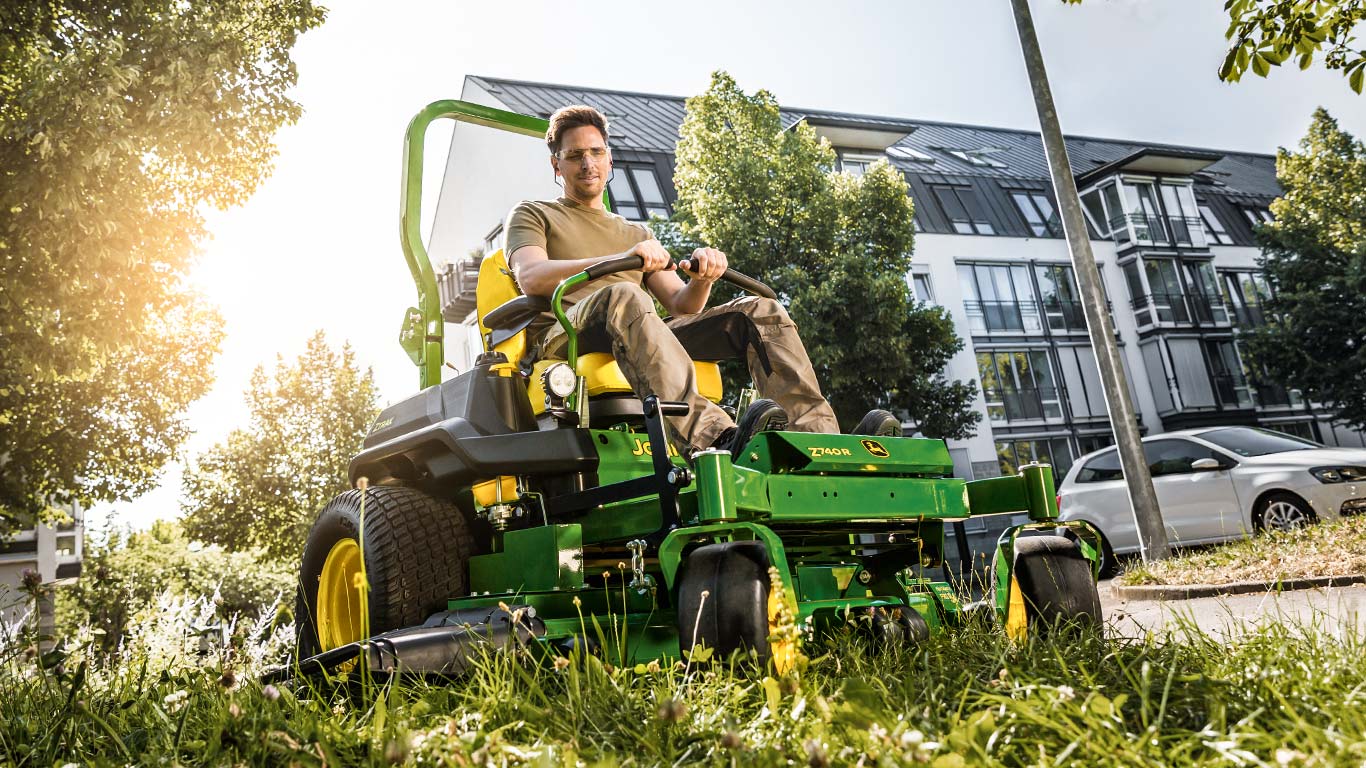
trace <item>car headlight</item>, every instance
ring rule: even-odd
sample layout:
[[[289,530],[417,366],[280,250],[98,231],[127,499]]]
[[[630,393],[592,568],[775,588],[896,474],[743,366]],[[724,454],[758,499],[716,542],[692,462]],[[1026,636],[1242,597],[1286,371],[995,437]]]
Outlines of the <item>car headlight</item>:
[[[556,363],[546,369],[543,375],[543,379],[546,389],[553,395],[562,399],[567,397],[573,392],[577,382],[577,378],[573,370],[565,363]]]
[[[1366,467],[1354,466],[1329,466],[1312,468],[1308,471],[1322,483],[1331,484],[1349,482],[1361,482],[1366,481]]]

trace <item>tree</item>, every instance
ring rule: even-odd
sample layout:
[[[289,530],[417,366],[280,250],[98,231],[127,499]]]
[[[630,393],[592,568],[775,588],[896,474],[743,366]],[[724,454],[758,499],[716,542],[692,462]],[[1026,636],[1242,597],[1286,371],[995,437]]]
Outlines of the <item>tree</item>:
[[[1252,363],[1272,379],[1301,390],[1309,400],[1333,407],[1336,417],[1362,428],[1366,426],[1366,316],[1366,166],[1366,146],[1344,131],[1325,110],[1317,109],[1298,153],[1279,150],[1276,173],[1284,194],[1270,205],[1276,220],[1260,226],[1258,236],[1263,249],[1263,267],[1274,295],[1267,304],[1269,322],[1249,337],[1247,346]]]
[[[249,427],[233,431],[226,440],[202,454],[186,471],[183,481],[184,526],[189,537],[234,551],[258,548],[277,559],[297,559],[315,515],[329,499],[349,488],[348,467],[377,414],[378,394],[371,370],[360,371],[348,344],[334,352],[320,330],[310,339],[305,352],[290,366],[279,360],[271,375],[258,365],[245,396],[249,411]]]
[[[152,0],[136,3],[15,0],[0,7],[0,340],[0,531],[69,502],[129,499],[151,488],[188,435],[184,409],[210,387],[208,362],[219,347],[221,321],[186,285],[185,277],[204,233],[203,206],[226,207],[243,201],[269,171],[275,129],[298,118],[300,107],[285,95],[297,78],[289,52],[298,34],[321,23],[324,12],[307,0]]]
[[[1259,77],[1267,77],[1271,68],[1293,58],[1302,71],[1312,64],[1315,54],[1327,50],[1323,61],[1329,70],[1342,70],[1353,90],[1360,95],[1366,76],[1366,50],[1352,50],[1354,26],[1366,16],[1366,0],[1226,0],[1224,6],[1230,20],[1225,36],[1230,44],[1218,72],[1219,79],[1236,83],[1250,69]],[[1062,0],[1069,4],[1079,4],[1083,0]]]
[[[105,632],[100,642],[106,650],[116,649],[130,619],[139,609],[152,604],[166,591],[184,597],[219,597],[217,609],[220,616],[242,615],[255,619],[274,602],[286,609],[292,608],[292,598],[297,581],[297,571],[291,566],[269,560],[258,550],[229,553],[218,547],[199,547],[192,544],[178,522],[159,520],[148,531],[132,532],[113,531],[105,541],[92,546],[84,561],[84,574],[73,587],[58,591],[59,622],[68,632],[86,622]]]
[[[962,344],[945,309],[915,303],[906,281],[914,235],[913,210],[903,175],[881,160],[860,178],[833,172],[835,151],[804,122],[784,131],[776,100],[764,90],[746,96],[727,73],[717,72],[705,94],[689,99],[678,145],[674,181],[678,194],[672,239],[691,238],[725,251],[736,268],[768,282],[782,297],[801,333],[825,392],[841,422],[851,427],[869,408],[883,407],[908,413],[926,435],[960,438],[971,435],[980,415],[970,409],[976,391],[973,383],[946,382],[940,371]]]

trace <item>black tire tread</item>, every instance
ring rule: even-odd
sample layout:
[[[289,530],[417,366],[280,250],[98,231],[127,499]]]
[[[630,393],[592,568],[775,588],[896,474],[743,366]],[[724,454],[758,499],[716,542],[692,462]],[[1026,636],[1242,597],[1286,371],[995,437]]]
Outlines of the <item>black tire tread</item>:
[[[382,486],[366,489],[364,528],[365,566],[370,583],[369,608],[371,632],[376,634],[394,629],[421,624],[429,615],[445,608],[447,599],[468,594],[468,561],[475,552],[475,542],[464,513],[454,502],[438,499],[417,490],[403,487]],[[305,546],[296,619],[301,657],[320,651],[312,612],[322,563],[314,548],[329,550],[339,538],[336,533],[336,516],[359,519],[362,492],[355,488],[337,496],[325,506],[311,529]],[[317,573],[303,572],[315,561]]]
[[[1082,624],[1098,628],[1102,625],[1102,612],[1096,583],[1090,562],[1083,557],[1074,543],[1060,536],[1043,535],[1017,538],[1015,542],[1015,576],[1024,597],[1031,627],[1038,627],[1038,634],[1042,635],[1062,626]]]

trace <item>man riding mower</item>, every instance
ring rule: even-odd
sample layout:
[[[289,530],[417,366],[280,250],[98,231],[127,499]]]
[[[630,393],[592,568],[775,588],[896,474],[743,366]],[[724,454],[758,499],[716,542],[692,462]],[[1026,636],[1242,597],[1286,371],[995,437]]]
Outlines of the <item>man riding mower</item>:
[[[298,606],[299,661],[292,671],[314,673],[362,657],[373,671],[457,674],[484,650],[514,643],[560,654],[580,649],[603,654],[616,664],[688,658],[702,645],[721,658],[737,650],[784,673],[793,667],[802,641],[853,618],[879,641],[912,642],[964,622],[968,614],[953,586],[933,574],[943,565],[945,522],[983,514],[1026,513],[1029,521],[1006,530],[996,545],[989,605],[1010,636],[1021,639],[1065,623],[1099,625],[1096,532],[1083,524],[1058,522],[1052,472],[1047,465],[1025,465],[1017,475],[970,482],[955,478],[944,441],[894,436],[879,413],[872,434],[839,434],[790,321],[767,285],[729,269],[720,252],[698,251],[682,266],[694,276],[685,285],[645,230],[575,196],[602,189],[609,166],[604,132],[589,124],[560,134],[545,120],[458,101],[441,101],[419,112],[408,128],[402,216],[403,249],[418,287],[420,306],[406,313],[401,341],[420,368],[423,391],[382,411],[348,473],[357,487],[325,506],[304,546]],[[557,205],[523,204],[508,218],[510,264],[495,250],[480,265],[476,309],[484,350],[471,370],[441,382],[444,334],[432,269],[418,235],[423,139],[428,124],[441,117],[547,139],[567,194]],[[760,390],[774,398],[742,409],[739,426],[724,412],[717,359],[746,358]],[[578,216],[635,240],[585,255],[558,249],[559,217]],[[752,295],[709,310],[702,308],[717,278]],[[677,319],[661,320],[642,285]],[[683,445],[672,451],[670,427]]]

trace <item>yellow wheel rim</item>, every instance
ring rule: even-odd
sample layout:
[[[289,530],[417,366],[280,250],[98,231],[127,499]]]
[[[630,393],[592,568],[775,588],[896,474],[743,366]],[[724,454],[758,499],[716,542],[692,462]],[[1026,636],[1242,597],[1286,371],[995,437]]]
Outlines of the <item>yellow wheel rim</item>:
[[[324,563],[318,586],[316,612],[319,644],[322,650],[329,650],[364,639],[365,609],[362,590],[363,575],[361,550],[355,539],[345,538],[333,545]]]
[[[767,599],[767,612],[770,652],[777,675],[784,675],[795,668],[798,655],[798,642],[796,629],[792,619],[786,616],[788,612],[785,597],[780,583],[775,580]]]
[[[1027,637],[1028,625],[1028,620],[1025,603],[1021,589],[1013,573],[1010,580],[1009,597],[1005,625],[1005,630],[1008,637],[1015,641],[1023,641]]]

